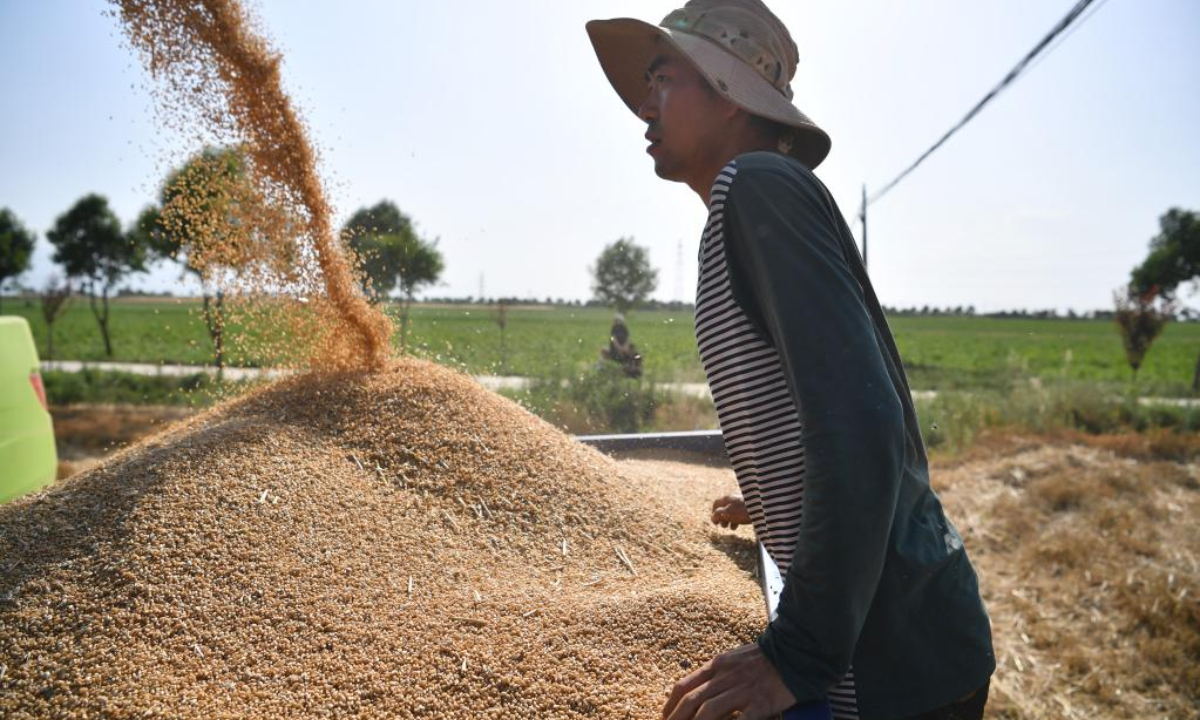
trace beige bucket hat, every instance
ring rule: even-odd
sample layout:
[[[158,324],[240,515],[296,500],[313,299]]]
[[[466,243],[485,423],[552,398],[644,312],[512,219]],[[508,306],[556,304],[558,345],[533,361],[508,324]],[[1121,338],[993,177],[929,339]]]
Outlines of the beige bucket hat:
[[[798,50],[784,24],[759,0],[691,0],[682,8],[669,13],[658,27],[637,19],[624,18],[588,21],[586,28],[601,65],[615,91],[635,114],[648,92],[644,73],[654,57],[662,52],[660,43],[666,42],[691,62],[716,90],[746,111],[796,129],[790,153],[811,169],[822,163],[832,146],[828,135],[793,104],[791,84],[798,64]]]

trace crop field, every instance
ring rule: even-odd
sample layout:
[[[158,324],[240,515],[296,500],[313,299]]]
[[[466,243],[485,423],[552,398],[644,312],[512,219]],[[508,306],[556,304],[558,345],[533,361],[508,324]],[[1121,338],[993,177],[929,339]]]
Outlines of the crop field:
[[[1016,380],[1036,377],[1045,382],[1064,380],[1096,382],[1113,391],[1129,389],[1132,376],[1113,322],[1104,320],[1037,320],[972,317],[896,317],[890,321],[915,390],[1005,390]],[[607,340],[612,313],[607,309],[536,306],[509,307],[503,339],[493,306],[414,306],[407,345],[413,354],[472,373],[548,378],[573,376],[595,364]],[[211,348],[197,301],[130,299],[114,303],[111,324],[116,362],[200,364],[211,362]],[[694,342],[691,312],[640,311],[629,314],[632,339],[645,357],[646,374],[657,382],[701,382],[704,378]],[[1168,396],[1190,396],[1190,383],[1200,345],[1200,323],[1171,323],[1153,345],[1138,376],[1136,388],[1140,393]],[[98,329],[85,301],[77,301],[56,324],[55,358],[75,360],[106,361]],[[28,317],[43,358],[47,355],[45,327],[35,304],[9,299],[3,311]],[[234,364],[259,365],[268,360],[251,352],[232,352]],[[398,307],[391,306],[388,313],[398,318]]]

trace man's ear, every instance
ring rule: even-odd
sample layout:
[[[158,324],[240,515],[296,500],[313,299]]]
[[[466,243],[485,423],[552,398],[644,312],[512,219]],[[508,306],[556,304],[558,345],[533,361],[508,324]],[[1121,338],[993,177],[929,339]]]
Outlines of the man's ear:
[[[722,112],[728,127],[735,128],[739,128],[741,132],[745,133],[747,137],[757,137],[759,131],[757,127],[757,118],[744,109],[730,101],[726,101],[730,107]]]

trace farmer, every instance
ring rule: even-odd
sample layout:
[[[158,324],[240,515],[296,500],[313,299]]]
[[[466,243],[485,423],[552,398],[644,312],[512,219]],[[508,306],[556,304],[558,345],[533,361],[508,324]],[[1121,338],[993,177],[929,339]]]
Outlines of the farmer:
[[[642,356],[637,350],[636,346],[631,340],[629,328],[622,314],[617,313],[614,317],[608,346],[600,351],[601,359],[611,361],[620,365],[627,376],[635,379],[642,376]]]
[[[601,66],[623,102],[647,124],[646,137],[658,177],[690,186],[709,210],[700,245],[695,317],[698,346],[742,496],[725,498],[714,504],[713,522],[752,525],[786,579],[777,616],[755,642],[722,653],[674,685],[662,714],[669,720],[719,720],[738,712],[743,720],[763,720],[791,707],[827,700],[837,718],[980,718],[995,665],[988,618],[962,541],[929,485],[927,459],[901,360],[842,213],[813,171],[829,152],[830,138],[790,101],[798,51],[783,24],[758,0],[693,0],[655,26],[632,19],[593,21],[586,26]]]

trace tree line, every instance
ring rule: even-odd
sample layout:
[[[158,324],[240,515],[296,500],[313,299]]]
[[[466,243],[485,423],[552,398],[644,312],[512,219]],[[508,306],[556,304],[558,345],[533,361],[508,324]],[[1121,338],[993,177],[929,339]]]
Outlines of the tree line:
[[[45,237],[54,248],[52,261],[60,268],[38,292],[48,333],[47,359],[53,359],[54,324],[74,297],[86,297],[108,357],[114,356],[111,332],[111,300],[120,293],[119,285],[133,275],[146,272],[151,264],[161,261],[177,263],[182,278],[189,277],[199,283],[203,317],[218,368],[225,365],[226,288],[229,277],[264,259],[257,251],[259,226],[252,219],[269,205],[250,178],[245,159],[236,147],[206,148],[166,175],[154,202],[146,206],[126,228],[102,194],[88,193],[58,217]],[[386,199],[354,211],[341,230],[343,241],[353,252],[364,294],[374,303],[400,293],[400,346],[406,348],[411,306],[419,290],[437,283],[446,265],[437,241],[421,237],[411,217],[402,212],[394,202]],[[595,301],[624,311],[645,302],[657,283],[657,271],[650,267],[647,249],[623,237],[604,249],[593,268]],[[0,291],[29,268],[37,238],[10,209],[0,207]]]
[[[86,298],[108,357],[113,356],[110,303],[122,281],[161,260],[178,264],[182,277],[194,277],[201,289],[202,312],[218,368],[225,364],[225,279],[258,260],[254,224],[242,220],[267,202],[259,196],[238,148],[206,148],[166,175],[155,201],[144,208],[133,223],[125,228],[102,194],[86,194],[57,218],[45,237],[54,248],[53,261],[60,268],[38,293],[48,332],[48,359],[53,357],[53,324],[75,296]],[[983,312],[984,317],[1048,319],[1103,318],[1115,321],[1135,376],[1147,352],[1168,321],[1196,319],[1196,313],[1179,304],[1181,289],[1200,280],[1200,214],[1173,207],[1159,218],[1160,231],[1150,240],[1148,257],[1131,271],[1130,281],[1114,294],[1114,309],[1062,315],[1053,310]],[[420,237],[413,220],[388,199],[354,211],[341,230],[344,243],[354,252],[364,293],[376,304],[400,293],[400,349],[406,349],[412,304],[419,290],[437,284],[446,265],[437,241]],[[606,245],[590,269],[592,300],[574,305],[611,307],[624,314],[635,308],[685,309],[690,304],[650,301],[659,273],[650,263],[648,250],[627,236]],[[9,208],[0,208],[0,289],[29,269],[36,238]],[[976,316],[974,306],[939,307],[883,308],[891,316]],[[466,297],[440,300],[497,304],[497,300]],[[1192,389],[1200,390],[1200,358],[1198,354]],[[503,308],[529,300],[505,298],[498,301]]]
[[[38,292],[48,333],[48,359],[53,358],[53,324],[74,297],[87,298],[107,356],[113,357],[110,302],[118,293],[118,285],[158,261],[173,261],[181,270],[181,279],[188,276],[200,283],[203,319],[213,345],[215,365],[225,366],[226,288],[230,275],[264,260],[257,252],[256,225],[246,219],[267,205],[248,175],[245,160],[236,148],[207,148],[167,174],[154,201],[126,228],[102,195],[90,192],[57,217],[45,236],[54,249],[52,260],[59,269]],[[436,282],[445,264],[435,244],[419,236],[411,219],[388,200],[356,211],[342,230],[344,240],[355,252],[364,292],[377,303],[399,288],[405,301],[401,328],[406,328],[408,307],[419,288]],[[25,227],[9,208],[0,209],[0,289],[29,268],[37,236]]]

